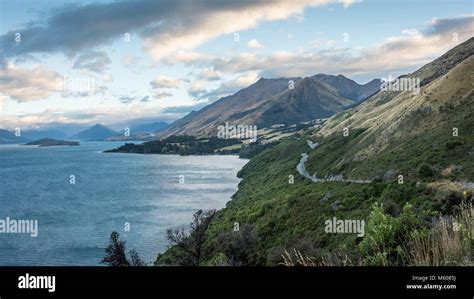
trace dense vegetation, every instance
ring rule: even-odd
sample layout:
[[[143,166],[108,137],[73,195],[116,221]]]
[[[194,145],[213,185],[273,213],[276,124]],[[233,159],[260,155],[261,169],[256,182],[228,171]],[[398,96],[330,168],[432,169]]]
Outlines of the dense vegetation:
[[[237,175],[242,178],[237,191],[224,209],[214,212],[196,214],[189,231],[178,231],[168,236],[170,247],[156,258],[155,265],[242,265],[247,266],[270,265],[378,265],[473,265],[472,254],[473,225],[472,190],[474,179],[473,147],[474,143],[474,93],[472,89],[473,38],[409,75],[421,79],[421,91],[416,94],[404,92],[379,92],[354,109],[345,111],[329,119],[323,124],[303,128],[292,135],[277,133],[279,142],[269,145],[257,144],[242,148],[227,146],[221,150],[234,151],[252,158]],[[333,218],[364,223],[363,234],[342,230],[337,233],[327,229],[327,224]],[[316,84],[309,79],[302,88],[288,93],[305,107],[311,107],[310,97]],[[287,116],[306,114],[282,101],[268,109],[270,118],[284,111]],[[299,174],[297,166],[300,161],[304,162],[305,170],[319,179],[314,182]],[[273,131],[267,135],[267,141],[274,138]],[[296,123],[294,119],[288,118],[289,123]],[[277,122],[287,122],[280,117]]]
[[[37,145],[41,147],[52,146],[60,146],[64,145],[71,146],[78,146],[79,144],[79,142],[75,141],[70,141],[58,140],[50,138],[45,138],[32,142],[24,144],[27,145]]]
[[[218,150],[224,147],[242,143],[237,139],[222,139],[215,137],[200,139],[192,136],[182,135],[176,135],[178,136],[173,136],[160,140],[146,142],[142,144],[138,144],[128,143],[118,148],[106,151],[107,152],[135,153],[144,154],[167,154],[190,155],[201,155],[219,153]]]
[[[322,264],[342,264],[341,260],[350,260],[352,264],[379,265],[398,265],[417,264],[412,248],[401,248],[403,244],[428,243],[428,239],[435,235],[431,228],[447,215],[459,216],[462,210],[459,206],[463,200],[468,202],[472,195],[450,190],[431,188],[421,179],[408,179],[402,185],[396,181],[377,179],[368,184],[360,184],[341,182],[327,182],[313,183],[298,174],[296,168],[301,153],[309,151],[305,138],[288,138],[277,145],[258,154],[238,174],[243,178],[236,193],[225,209],[217,212],[207,230],[207,258],[200,263],[206,265],[276,265],[287,262],[293,252],[298,252],[297,256],[326,261]],[[358,237],[354,234],[329,234],[324,231],[325,221],[333,217],[344,219],[363,219],[367,224],[364,237]],[[179,247],[173,246],[157,258],[156,265],[179,264],[183,253]],[[471,236],[460,235],[456,241],[465,245],[454,259],[447,259],[446,263],[466,264],[467,249],[465,240]],[[338,156],[337,147],[343,142],[350,143],[351,139],[340,139],[336,136],[323,154]],[[355,139],[362,131],[350,137]]]
[[[354,159],[357,152],[372,145],[376,136],[385,133],[365,134],[363,129],[354,129],[350,131],[349,137],[344,137],[342,133],[324,138],[314,138],[322,145],[309,153],[308,167],[322,176],[330,174],[341,174],[349,178],[390,178],[394,180],[398,174],[402,174],[406,179],[432,181],[438,179],[463,180],[474,181],[474,160],[472,154],[472,146],[474,142],[474,117],[471,113],[474,109],[474,96],[471,95],[461,101],[462,110],[449,105],[441,106],[440,109],[444,118],[439,121],[435,128],[427,129],[421,133],[403,137],[395,136],[388,140],[386,147],[377,154],[367,159]],[[428,123],[432,113],[416,110],[402,128],[421,128]],[[458,136],[453,136],[453,127],[459,132]],[[334,117],[330,125],[334,124],[338,117]],[[339,118],[344,118],[345,114],[341,114]]]

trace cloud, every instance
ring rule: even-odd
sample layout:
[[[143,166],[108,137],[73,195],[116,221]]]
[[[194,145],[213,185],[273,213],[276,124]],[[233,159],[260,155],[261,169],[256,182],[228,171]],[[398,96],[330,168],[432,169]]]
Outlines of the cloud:
[[[260,77],[258,72],[249,72],[241,75],[234,79],[222,82],[217,88],[208,92],[203,93],[199,96],[202,98],[209,98],[211,101],[219,98],[225,96],[232,94],[241,89],[247,87],[252,84],[256,82]]]
[[[297,1],[277,0],[273,1],[259,0],[250,2],[246,1],[190,1],[186,0],[164,1],[136,0],[138,1],[121,1],[105,3],[95,3],[84,5],[65,5],[50,11],[44,18],[43,22],[31,22],[23,28],[8,31],[0,37],[0,52],[6,57],[25,55],[35,53],[62,52],[68,56],[123,38],[126,33],[133,35],[139,35],[143,38],[145,50],[157,61],[180,50],[190,50],[219,35],[228,34],[255,27],[262,22],[286,19],[293,16],[301,15],[306,7],[327,4],[333,2],[329,0],[301,0]],[[21,40],[19,44],[15,42],[15,33],[21,33]],[[344,7],[353,1],[342,1]]]
[[[158,99],[160,99],[173,96],[171,93],[165,92],[158,92],[153,94],[153,98]]]
[[[149,68],[146,63],[145,63],[143,58],[129,54],[127,54],[122,57],[121,61],[123,66],[132,72],[136,74],[140,74],[142,73],[144,69]]]
[[[206,93],[208,88],[209,84],[207,81],[201,80],[197,80],[192,83],[192,85],[187,90],[187,92],[191,97],[200,98],[202,94]]]
[[[116,96],[119,101],[125,104],[129,104],[135,102],[149,102],[150,100],[150,96],[142,96],[124,95],[118,95],[120,96]]]
[[[218,57],[213,60],[214,69],[226,73],[236,73],[252,71],[260,71],[263,77],[286,77],[315,75],[316,69],[329,74],[343,74],[368,79],[376,77],[386,77],[388,73],[402,73],[409,72],[432,60],[458,44],[473,36],[474,16],[470,15],[461,17],[446,19],[433,19],[424,30],[405,29],[401,35],[388,38],[370,48],[363,49],[345,48],[334,48],[317,51],[291,52],[282,51],[273,53],[269,55],[258,55],[254,53],[243,53],[239,55],[226,58]]]
[[[56,91],[60,92],[62,97],[66,98],[75,97],[87,97],[93,95],[104,95],[108,92],[108,87],[104,85],[99,85],[96,76],[87,75],[85,76],[63,76],[57,79],[57,84]]]
[[[338,0],[339,3],[342,3],[344,8],[346,8],[355,3],[359,3],[363,1],[361,0]]]
[[[147,109],[143,109],[143,105],[120,105],[115,107],[98,107],[91,111],[90,108],[70,110],[56,109],[47,109],[38,113],[22,113],[15,115],[6,115],[2,116],[2,126],[10,128],[20,127],[23,128],[46,124],[54,124],[53,127],[63,126],[67,124],[82,124],[87,126],[98,123],[107,124],[112,124],[117,123],[118,118],[122,122],[126,122],[133,119],[147,119],[155,121],[167,120],[168,121],[173,121],[182,116],[181,114],[163,113],[163,108],[157,107],[150,107]],[[75,130],[76,132],[81,130]]]
[[[113,82],[113,76],[110,74],[105,74],[102,78],[103,81],[106,82]]]
[[[247,46],[252,49],[259,49],[263,48],[263,46],[257,39],[253,39],[251,40],[247,43]]]
[[[123,103],[126,104],[128,104],[135,101],[136,99],[137,101],[137,97],[133,96],[124,95],[126,96],[122,96],[118,97],[118,100]]]
[[[106,52],[102,51],[87,51],[78,55],[75,60],[73,65],[73,69],[84,69],[93,72],[99,73],[103,73],[108,67],[111,63],[110,59]]]
[[[175,22],[169,22],[164,26],[156,28],[144,37],[144,48],[157,62],[178,50],[188,50],[193,49],[214,37],[225,34],[232,34],[239,31],[256,27],[259,23],[268,21],[283,20],[293,16],[301,15],[305,7],[323,5],[333,1],[310,0],[290,1],[285,0],[267,1],[262,1],[249,2],[243,1],[224,1],[217,5],[216,2],[211,2],[192,8],[193,14],[187,16],[186,20],[179,20]]]
[[[177,51],[177,52],[162,58],[160,62],[165,64],[172,65],[179,63],[182,63],[187,66],[206,66],[210,62],[211,62],[214,57],[211,55],[194,51],[181,50]]]
[[[17,67],[11,63],[7,63],[4,68],[0,68],[0,80],[2,87],[0,93],[11,98],[19,102],[26,102],[40,99],[44,99],[51,95],[54,92],[58,91],[58,81],[62,78],[57,72],[47,69],[45,66],[41,65],[36,66],[31,69],[22,69]]]
[[[197,74],[197,78],[201,80],[205,80],[210,81],[220,80],[222,75],[221,74],[220,72],[215,70],[211,68],[204,68],[201,72]]]
[[[159,88],[179,88],[182,83],[182,80],[177,79],[166,76],[160,75],[152,81],[151,80],[150,84],[154,89]]]

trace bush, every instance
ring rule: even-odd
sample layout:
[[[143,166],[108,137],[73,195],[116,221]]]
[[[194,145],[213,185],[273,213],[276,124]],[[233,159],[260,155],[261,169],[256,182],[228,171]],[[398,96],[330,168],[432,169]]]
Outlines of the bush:
[[[212,220],[214,219],[216,211],[215,210],[211,210],[204,212],[202,210],[198,210],[193,216],[193,221],[190,225],[190,232],[188,233],[183,230],[185,229],[167,230],[167,238],[171,246],[175,246],[175,250],[173,259],[173,263],[182,266],[198,266],[202,264],[202,262],[208,258],[212,249],[208,242],[208,238],[207,231]],[[154,264],[160,264],[161,256],[158,256],[157,262]]]
[[[257,255],[258,251],[257,246],[257,239],[255,233],[255,229],[253,225],[246,224],[238,231],[234,231],[222,233],[217,237],[219,250],[223,252],[227,259],[226,264],[234,266],[253,266],[259,264]]]
[[[453,142],[448,142],[446,143],[446,147],[448,150],[452,150],[459,146],[463,145],[464,144],[460,141],[451,141]]]
[[[422,220],[414,213],[411,205],[407,203],[404,207],[401,214],[397,217],[393,217],[385,214],[380,204],[375,204],[371,213],[370,213],[368,222],[363,239],[359,244],[359,249],[361,252],[366,265],[380,266],[403,265],[406,263],[406,255],[402,249],[401,245],[405,243],[411,231],[418,228],[422,227]]]
[[[399,215],[401,211],[401,207],[397,203],[390,199],[386,199],[383,203],[383,209],[384,213],[393,216],[397,216]]]
[[[473,265],[471,254],[472,252],[472,234],[473,224],[471,218],[473,212],[471,204],[465,202],[460,205],[460,209],[454,218],[452,217],[442,216],[433,220],[433,225],[430,230],[426,229],[416,230],[411,233],[406,246],[406,250],[408,258],[408,264],[415,266],[440,266],[463,265]]]
[[[125,241],[121,241],[119,233],[115,232],[111,233],[110,239],[110,243],[105,250],[106,254],[101,262],[101,263],[106,264],[110,266],[120,267],[121,266],[144,266],[147,264],[141,260],[138,254],[134,249],[129,252],[130,256],[130,260],[126,257]]]
[[[419,169],[418,173],[421,178],[431,178],[434,174],[434,172],[432,168],[427,164],[422,164]]]

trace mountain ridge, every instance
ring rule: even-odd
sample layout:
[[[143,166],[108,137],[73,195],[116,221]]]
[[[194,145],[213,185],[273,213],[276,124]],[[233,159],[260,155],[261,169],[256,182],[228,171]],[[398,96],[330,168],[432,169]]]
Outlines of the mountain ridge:
[[[285,122],[292,123],[302,122],[321,117],[328,117],[347,106],[351,106],[362,100],[364,95],[373,93],[380,88],[379,80],[375,79],[363,85],[357,83],[341,75],[337,76],[319,74],[314,76],[302,78],[298,77],[288,78],[269,79],[261,78],[256,82],[247,87],[242,89],[231,95],[221,98],[198,111],[193,111],[187,115],[171,124],[159,137],[164,137],[182,134],[204,136],[210,136],[215,133],[215,127],[227,121],[238,124],[250,124],[262,127],[278,124],[282,121],[271,116],[271,111],[281,110],[282,106],[293,108],[287,115],[280,114]],[[296,92],[300,92],[307,97],[302,102],[317,104],[320,107],[298,107],[298,99],[293,96]],[[308,94],[299,89],[312,88],[312,94]],[[298,112],[303,112],[302,117],[298,117]],[[345,93],[349,97],[344,97],[341,93]],[[310,83],[313,87],[306,86]],[[339,103],[344,103],[341,108]],[[311,80],[318,82],[314,84]],[[351,93],[351,88],[355,90]],[[284,102],[293,102],[289,104]]]
[[[105,126],[98,123],[93,126],[78,133],[72,136],[71,139],[75,140],[75,139],[79,140],[88,141],[103,141],[111,137],[119,135],[119,133]]]

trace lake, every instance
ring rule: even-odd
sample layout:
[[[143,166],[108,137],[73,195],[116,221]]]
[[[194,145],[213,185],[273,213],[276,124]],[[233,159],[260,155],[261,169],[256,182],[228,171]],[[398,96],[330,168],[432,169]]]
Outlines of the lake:
[[[28,234],[14,234],[0,233],[0,265],[98,265],[104,255],[104,249],[108,244],[111,231],[117,231],[126,242],[127,250],[135,248],[143,260],[153,263],[158,253],[167,249],[166,230],[170,228],[189,227],[193,213],[199,209],[222,209],[236,191],[239,179],[235,176],[248,160],[240,159],[236,156],[190,156],[102,153],[103,150],[114,148],[124,144],[124,142],[82,142],[80,146],[38,147],[34,146],[0,145],[0,218],[38,220],[38,237],[32,237]]]

